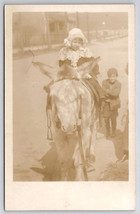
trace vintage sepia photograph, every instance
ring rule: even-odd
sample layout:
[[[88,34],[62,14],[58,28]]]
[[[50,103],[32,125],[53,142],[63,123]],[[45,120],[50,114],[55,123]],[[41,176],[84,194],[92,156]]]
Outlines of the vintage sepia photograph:
[[[95,13],[41,12],[20,12],[18,13],[13,13],[13,120],[13,177],[14,181],[103,181],[127,181],[129,172],[128,169],[129,161],[128,114],[129,110],[128,105],[128,20],[128,14],[120,12],[112,13]]]
[[[134,32],[130,31],[134,28],[134,23],[130,23],[130,19],[133,18],[132,8],[123,8],[116,10],[109,7],[102,6],[100,10],[92,5],[91,9],[88,7],[70,7],[60,6],[56,5],[54,10],[46,7],[39,9],[33,9],[25,7],[26,10],[16,7],[15,11],[11,6],[11,13],[10,28],[11,32],[10,41],[7,45],[6,54],[11,47],[10,54],[11,60],[10,64],[12,84],[11,88],[12,134],[11,146],[12,150],[8,149],[11,159],[6,156],[6,160],[11,160],[10,170],[12,169],[10,176],[12,184],[22,182],[24,185],[35,182],[44,184],[49,183],[60,185],[64,182],[68,184],[89,183],[101,183],[124,182],[129,183],[130,179],[130,173],[133,173],[134,167],[133,163],[135,147],[135,142],[134,109],[135,105],[134,98],[134,78],[135,74],[134,65],[134,49],[131,50],[130,39],[132,42],[132,48],[134,48],[133,43]],[[5,87],[10,87],[7,82]],[[133,151],[133,157],[129,154]],[[9,31],[8,26],[5,31]],[[8,168],[5,172],[9,173]]]

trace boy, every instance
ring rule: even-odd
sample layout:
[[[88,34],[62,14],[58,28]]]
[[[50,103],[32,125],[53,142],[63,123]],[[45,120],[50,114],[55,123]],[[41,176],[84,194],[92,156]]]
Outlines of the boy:
[[[102,105],[103,116],[105,121],[106,135],[106,137],[109,137],[111,133],[112,138],[113,137],[115,137],[116,131],[116,121],[118,113],[118,109],[120,108],[120,99],[119,97],[121,89],[121,83],[117,80],[118,74],[118,73],[117,69],[113,68],[112,68],[107,71],[108,79],[104,80],[103,79],[102,86],[105,96],[105,99]]]

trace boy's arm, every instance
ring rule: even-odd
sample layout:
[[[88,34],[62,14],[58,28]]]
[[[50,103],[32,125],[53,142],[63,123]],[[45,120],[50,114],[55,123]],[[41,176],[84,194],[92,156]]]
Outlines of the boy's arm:
[[[109,88],[107,85],[107,80],[103,80],[102,85],[103,93],[104,91],[105,96],[108,96],[108,92]]]
[[[108,89],[107,92],[110,96],[115,97],[119,96],[121,89],[121,83],[117,82],[116,86],[112,89]]]

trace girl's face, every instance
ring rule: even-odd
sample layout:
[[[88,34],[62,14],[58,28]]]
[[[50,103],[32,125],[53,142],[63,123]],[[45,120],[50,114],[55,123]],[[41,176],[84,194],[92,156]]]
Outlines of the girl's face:
[[[80,49],[81,46],[82,48],[83,42],[81,38],[76,38],[72,40],[71,44],[71,48],[76,51],[76,50]]]

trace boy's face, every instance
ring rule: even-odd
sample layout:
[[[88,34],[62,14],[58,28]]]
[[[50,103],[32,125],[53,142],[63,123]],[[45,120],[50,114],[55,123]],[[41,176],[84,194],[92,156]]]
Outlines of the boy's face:
[[[76,51],[77,50],[83,45],[83,42],[81,38],[76,38],[72,40],[71,44],[71,48]]]
[[[113,84],[116,80],[117,78],[118,77],[114,74],[112,74],[109,78],[109,82]]]

